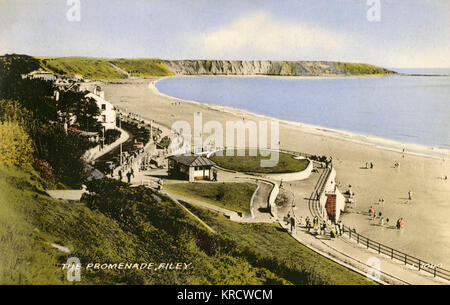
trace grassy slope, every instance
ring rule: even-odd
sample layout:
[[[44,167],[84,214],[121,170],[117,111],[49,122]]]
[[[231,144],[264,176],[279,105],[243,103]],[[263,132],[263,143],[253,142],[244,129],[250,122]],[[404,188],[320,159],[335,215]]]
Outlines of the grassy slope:
[[[165,188],[171,192],[188,197],[203,201],[230,210],[243,213],[247,215],[250,214],[250,201],[254,192],[256,189],[256,185],[252,183],[177,183],[175,184],[166,184]]]
[[[40,60],[40,62],[43,69],[62,75],[70,75],[81,76],[87,79],[96,80],[114,80],[127,78],[125,75],[110,65],[112,63],[124,70],[128,72],[133,76],[145,77],[156,76],[167,76],[173,74],[167,69],[162,61],[158,59],[107,59],[99,58],[77,57],[60,57],[56,58],[50,57],[35,57]]]
[[[111,61],[113,64],[128,72],[131,76],[140,77],[165,76],[169,76],[174,74],[165,66],[164,61],[157,59],[116,59]]]
[[[107,59],[80,57],[62,57],[58,58],[44,57],[39,57],[42,67],[46,70],[62,75],[81,76],[88,79],[97,80],[103,80],[124,79],[126,76],[112,67]]]
[[[281,153],[279,155],[279,159],[277,165],[273,167],[261,167],[260,161],[266,159],[270,159],[270,155],[269,157],[260,156],[259,151],[257,156],[249,156],[249,150],[247,149],[244,156],[238,156],[236,150],[233,156],[226,156],[226,152],[223,152],[223,156],[214,155],[211,159],[219,166],[224,168],[241,172],[263,173],[267,174],[274,173],[286,173],[302,171],[308,166],[309,162],[307,159],[299,160],[294,159],[292,155]]]
[[[395,72],[385,69],[384,68],[372,65],[360,63],[351,63],[337,62],[333,64],[335,64],[337,68],[341,69],[351,74],[352,75],[384,75],[395,74]]]
[[[263,266],[294,284],[306,284],[301,280],[306,276],[308,283],[319,284],[319,283],[334,284],[373,284],[364,277],[317,254],[300,244],[296,241],[277,224],[241,224],[230,221],[219,213],[190,205],[185,203],[187,207],[218,232],[228,244],[233,254],[243,256],[255,266]]]
[[[68,257],[77,256],[85,266],[89,262],[119,263],[124,262],[192,262],[192,269],[186,272],[152,271],[82,271],[82,284],[106,284],[110,283],[147,284],[333,284],[369,284],[366,279],[315,254],[295,242],[275,225],[246,225],[233,223],[218,214],[192,208],[204,219],[219,230],[219,235],[207,237],[217,245],[218,251],[212,255],[196,243],[194,236],[205,229],[174,204],[164,199],[160,202],[152,201],[146,189],[121,187],[126,194],[121,198],[115,193],[114,198],[102,197],[99,202],[110,206],[112,211],[116,211],[119,204],[129,209],[131,222],[121,217],[108,216],[99,210],[93,210],[81,203],[77,204],[53,200],[42,194],[41,183],[34,173],[27,173],[13,169],[2,168],[0,175],[0,284],[69,284],[61,267]],[[56,243],[70,248],[73,252],[68,255],[51,248],[50,243]],[[141,200],[135,205],[130,203]]]

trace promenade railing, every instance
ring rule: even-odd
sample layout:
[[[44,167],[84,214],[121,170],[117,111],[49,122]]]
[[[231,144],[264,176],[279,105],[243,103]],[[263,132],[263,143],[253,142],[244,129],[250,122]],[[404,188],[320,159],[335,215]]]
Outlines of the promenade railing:
[[[439,277],[446,280],[450,281],[450,271],[443,268],[435,264],[432,264],[421,259],[410,255],[392,248],[370,239],[360,234],[346,226],[343,226],[343,234],[347,234],[349,239],[356,240],[357,243],[362,245],[369,249],[375,250],[379,254],[383,254],[391,258],[391,260],[397,260],[405,265],[409,265],[415,268],[419,271],[424,271],[434,276],[432,277]]]

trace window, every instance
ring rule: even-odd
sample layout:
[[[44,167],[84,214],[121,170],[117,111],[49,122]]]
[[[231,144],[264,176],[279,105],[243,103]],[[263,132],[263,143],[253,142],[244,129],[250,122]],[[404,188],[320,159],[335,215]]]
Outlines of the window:
[[[102,115],[102,122],[106,122],[106,115]]]
[[[102,110],[106,110],[106,104],[102,104],[101,107]]]

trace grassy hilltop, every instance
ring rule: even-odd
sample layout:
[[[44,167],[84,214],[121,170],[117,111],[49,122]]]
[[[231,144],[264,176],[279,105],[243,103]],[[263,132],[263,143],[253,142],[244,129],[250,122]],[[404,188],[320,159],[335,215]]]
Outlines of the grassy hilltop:
[[[109,80],[124,79],[128,76],[111,65],[112,64],[127,72],[132,76],[142,77],[161,76],[168,76],[173,74],[164,66],[162,61],[158,59],[108,59],[100,58],[78,57],[61,57],[57,58],[53,57],[37,57],[40,61],[42,69],[62,75],[70,75],[81,76],[88,79],[97,80]]]

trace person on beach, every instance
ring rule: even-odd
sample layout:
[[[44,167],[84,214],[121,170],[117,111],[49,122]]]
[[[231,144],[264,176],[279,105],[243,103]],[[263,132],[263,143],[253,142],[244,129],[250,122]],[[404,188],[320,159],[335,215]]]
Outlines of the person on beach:
[[[371,161],[370,163],[370,168],[373,169],[374,167],[373,163]]]
[[[373,217],[374,213],[375,213],[373,207],[371,206],[368,211],[370,217]]]
[[[409,190],[408,195],[409,200],[412,200],[412,192],[410,191]]]
[[[380,217],[380,226],[383,226],[384,224],[384,218],[382,217]]]

